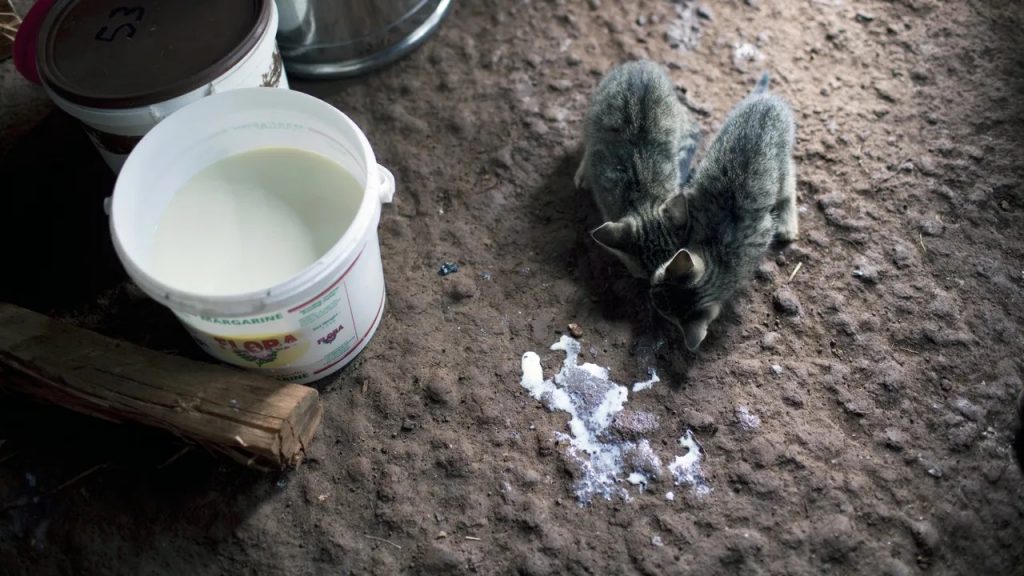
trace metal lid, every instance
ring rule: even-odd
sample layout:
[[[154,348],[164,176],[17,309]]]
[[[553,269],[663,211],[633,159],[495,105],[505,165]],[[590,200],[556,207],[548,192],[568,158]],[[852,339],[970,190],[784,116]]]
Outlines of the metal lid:
[[[269,25],[273,0],[69,0],[51,10],[40,32],[37,61],[40,76],[49,88],[68,101],[95,108],[127,108],[149,105],[183,95],[221,76],[251,51]]]

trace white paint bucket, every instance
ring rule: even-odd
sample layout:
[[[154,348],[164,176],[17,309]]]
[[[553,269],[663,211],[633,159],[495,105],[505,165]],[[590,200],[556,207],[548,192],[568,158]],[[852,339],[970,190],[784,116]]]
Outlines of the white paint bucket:
[[[171,3],[141,0],[126,7],[121,0],[70,0],[51,10],[41,27],[37,55],[39,75],[48,94],[59,107],[80,120],[102,157],[116,173],[120,169],[131,150],[146,132],[173,112],[205,96],[234,89],[260,86],[289,88],[275,40],[279,17],[274,0],[181,0]],[[200,35],[195,27],[201,24],[205,27]]]
[[[179,111],[152,129],[134,149],[119,175],[109,207],[113,244],[130,277],[150,296],[172,309],[200,346],[216,358],[246,368],[260,370],[287,382],[309,382],[326,376],[347,365],[368,343],[380,322],[385,301],[385,289],[377,232],[382,203],[390,203],[395,187],[391,173],[377,163],[367,139],[353,121],[327,103],[295,91],[251,87],[207,97]],[[206,295],[179,290],[155,278],[151,256],[155,234],[162,216],[174,195],[198,172],[227,157],[268,148],[289,148],[314,153],[336,163],[358,181],[363,194],[351,224],[326,254],[294,276],[266,290],[242,294]],[[262,238],[253,238],[253,249],[258,249]]]

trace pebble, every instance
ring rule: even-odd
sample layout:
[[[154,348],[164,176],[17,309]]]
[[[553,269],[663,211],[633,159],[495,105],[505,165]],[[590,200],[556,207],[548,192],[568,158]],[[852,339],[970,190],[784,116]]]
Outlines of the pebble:
[[[744,72],[751,68],[759,67],[765,58],[762,52],[755,46],[749,43],[744,42],[733,45],[732,58],[732,62],[733,66],[737,71]]]
[[[862,417],[866,416],[868,412],[868,408],[863,402],[851,399],[843,403],[844,409],[853,416]]]
[[[948,438],[951,449],[960,451],[969,449],[974,444],[978,437],[980,432],[978,425],[972,422],[966,422],[951,429],[948,434]]]
[[[660,423],[657,415],[647,411],[638,411],[626,409],[615,416],[610,426],[612,431],[619,437],[625,440],[637,440],[647,436],[654,432],[658,429]]]
[[[923,68],[915,67],[910,70],[910,79],[919,84],[924,84],[929,82],[932,78],[931,72]]]
[[[856,21],[863,23],[867,23],[875,20],[875,16],[873,14],[862,12],[856,12],[855,17]]]
[[[853,276],[862,282],[869,285],[873,285],[878,284],[879,276],[878,268],[867,264],[860,264],[852,272]]]
[[[624,446],[622,454],[623,464],[625,468],[634,470],[640,472],[646,476],[646,479],[640,482],[645,485],[648,482],[657,483],[662,481],[664,474],[661,460],[647,442],[639,442],[637,443]]]
[[[713,417],[689,408],[682,410],[681,417],[682,422],[697,432],[706,434],[713,433],[718,429]]]
[[[761,421],[759,416],[750,412],[750,409],[746,406],[740,405],[735,408],[735,417],[741,429],[748,431],[753,431],[760,427]]]
[[[777,332],[767,332],[762,338],[760,344],[761,348],[765,350],[776,350],[778,347],[781,340],[781,335]]]
[[[551,122],[555,122],[557,123],[564,122],[568,114],[565,108],[553,106],[549,106],[544,109],[542,113],[545,119]]]
[[[923,521],[909,521],[908,526],[915,541],[922,549],[930,552],[938,550],[940,542],[940,537],[938,532],[934,526],[930,523],[922,520]]]
[[[792,291],[784,287],[777,290],[773,296],[773,304],[778,311],[787,316],[796,316],[800,314],[801,308],[798,298]]]
[[[918,222],[918,227],[923,235],[935,237],[942,235],[945,228],[941,221],[935,216],[923,218]]]
[[[709,21],[713,20],[713,13],[710,8],[700,5],[696,9],[696,13],[698,17]]]
[[[899,268],[906,268],[914,264],[915,257],[905,245],[899,244],[892,249],[892,262]]]
[[[899,452],[904,449],[907,437],[904,432],[896,428],[890,427],[891,428],[886,428],[882,436],[883,444],[888,448],[894,451]]]
[[[561,79],[556,81],[550,82],[548,86],[551,90],[559,92],[566,92],[572,88],[572,82],[567,79]]]
[[[518,473],[520,482],[527,487],[531,487],[539,485],[543,479],[540,473],[535,470],[528,468],[521,468]]]
[[[823,559],[829,562],[839,562],[844,560],[860,547],[863,541],[856,531],[852,522],[846,515],[834,514],[822,518],[814,537],[817,542],[814,544],[817,554]]]
[[[777,376],[781,375],[783,373],[783,369],[781,365],[776,364],[772,364],[770,368],[772,373]]]
[[[364,486],[372,484],[373,478],[373,467],[369,460],[364,456],[357,456],[348,461],[345,467],[346,477],[357,486]]]
[[[546,135],[549,131],[548,125],[539,119],[530,119],[527,123],[532,134],[539,137]]]
[[[475,121],[469,113],[465,111],[461,111],[450,118],[448,125],[456,134],[465,136],[471,133],[474,129]]]
[[[570,335],[574,338],[580,339],[583,335],[583,330],[581,326],[577,323],[569,323],[567,326]]]
[[[759,264],[755,271],[755,277],[759,280],[770,282],[774,280],[776,275],[776,267],[771,261],[764,261]]]
[[[421,554],[419,562],[425,573],[446,574],[458,573],[461,566],[459,555],[446,547],[436,543],[426,546],[426,550]]]
[[[440,404],[452,404],[455,399],[455,377],[444,370],[439,370],[429,375],[429,380],[426,385],[426,394],[429,399]]]
[[[793,390],[789,390],[783,393],[782,399],[784,403],[795,408],[803,408],[806,403],[798,391]]]
[[[511,169],[514,165],[514,162],[512,158],[512,151],[511,146],[505,146],[497,151],[494,159],[496,164],[500,167],[507,169]]]
[[[953,405],[959,413],[969,420],[977,422],[985,418],[986,412],[984,409],[979,407],[963,397],[959,397],[954,400]]]
[[[685,35],[682,30],[676,27],[670,27],[664,32],[663,39],[671,48],[677,48],[683,45],[686,39]]]

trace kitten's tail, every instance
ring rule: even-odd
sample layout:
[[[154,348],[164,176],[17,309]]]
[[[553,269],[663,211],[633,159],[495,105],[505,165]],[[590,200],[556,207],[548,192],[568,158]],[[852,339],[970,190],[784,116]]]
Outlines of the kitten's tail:
[[[757,82],[754,88],[751,93],[751,96],[762,94],[768,92],[770,88],[770,75],[768,72],[764,72]]]
[[[684,138],[678,153],[679,165],[679,185],[684,186],[688,184],[691,177],[692,164],[699,146],[701,142],[702,138],[698,127],[694,125],[693,130],[684,135]],[[764,72],[758,80],[750,95],[752,97],[768,93],[770,89],[770,73]]]

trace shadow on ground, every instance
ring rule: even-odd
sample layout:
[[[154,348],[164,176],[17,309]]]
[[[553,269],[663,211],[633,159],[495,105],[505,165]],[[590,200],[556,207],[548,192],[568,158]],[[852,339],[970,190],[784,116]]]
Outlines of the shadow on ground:
[[[49,547],[61,545],[87,524],[107,524],[107,529],[122,532],[144,550],[159,546],[159,533],[199,526],[215,540],[230,536],[234,527],[276,488],[266,475],[234,466],[167,433],[133,425],[111,423],[36,402],[21,395],[0,391],[0,540],[24,543],[43,560]],[[0,161],[0,179],[6,192],[2,229],[6,271],[0,299],[152,348],[203,358],[171,313],[129,284],[110,243],[102,200],[112,192],[114,177],[72,118],[56,110]],[[85,504],[92,514],[65,513]],[[228,503],[224,508],[207,505],[216,500]]]

